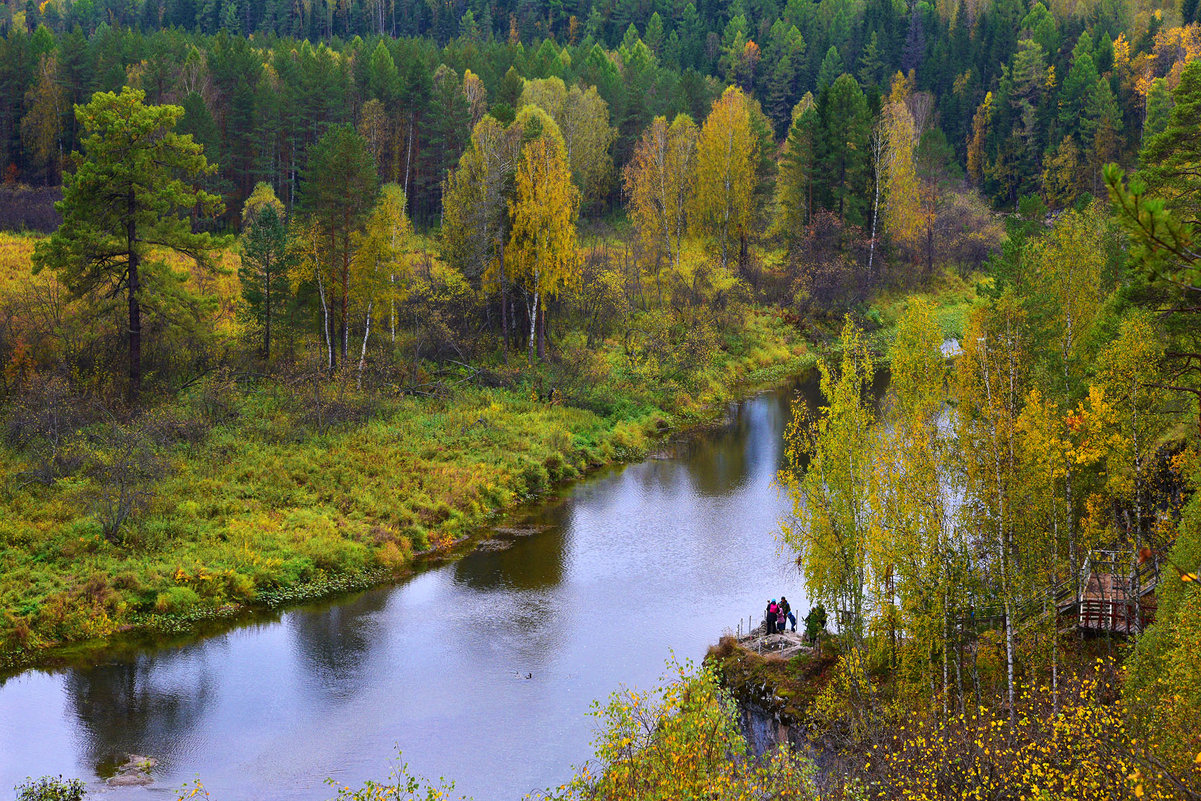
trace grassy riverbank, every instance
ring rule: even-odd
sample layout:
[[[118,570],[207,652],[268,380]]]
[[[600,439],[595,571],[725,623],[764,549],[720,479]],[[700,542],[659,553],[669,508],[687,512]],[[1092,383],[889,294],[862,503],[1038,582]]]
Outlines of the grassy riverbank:
[[[184,622],[310,598],[404,575],[422,554],[441,553],[470,536],[499,511],[603,464],[642,457],[656,437],[710,420],[740,391],[781,380],[814,364],[814,355],[777,315],[748,309],[721,329],[712,356],[683,375],[668,365],[631,364],[612,342],[567,375],[552,370],[492,371],[486,381],[473,373],[440,397],[366,395],[352,385],[325,387],[323,399],[269,381],[247,384],[217,378],[143,415],[143,428],[166,433],[151,446],[166,468],[150,488],[145,510],[127,524],[120,539],[105,536],[100,521],[107,495],[98,473],[84,471],[43,484],[33,479],[36,455],[10,447],[0,448],[0,467],[9,478],[0,497],[0,636],[5,664],[25,663],[59,644],[107,636],[130,627],[178,629]],[[100,448],[100,421],[80,439],[77,448]]]

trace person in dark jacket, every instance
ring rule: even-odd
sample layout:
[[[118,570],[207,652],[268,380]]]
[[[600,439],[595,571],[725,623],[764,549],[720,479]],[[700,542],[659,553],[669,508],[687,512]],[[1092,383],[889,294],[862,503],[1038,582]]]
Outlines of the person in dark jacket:
[[[785,596],[781,596],[779,604],[782,616],[782,620],[787,620],[791,627],[791,632],[796,632],[797,628],[797,621],[796,617],[791,610],[791,607]],[[783,625],[781,625],[780,630],[783,631]]]

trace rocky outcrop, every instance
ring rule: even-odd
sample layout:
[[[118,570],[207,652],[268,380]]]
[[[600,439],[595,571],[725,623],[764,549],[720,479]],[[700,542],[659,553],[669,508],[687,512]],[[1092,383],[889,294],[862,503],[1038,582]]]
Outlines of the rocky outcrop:
[[[118,767],[115,775],[107,779],[106,784],[111,787],[119,787],[142,786],[153,783],[151,772],[158,764],[155,758],[133,754],[129,754],[124,762]]]

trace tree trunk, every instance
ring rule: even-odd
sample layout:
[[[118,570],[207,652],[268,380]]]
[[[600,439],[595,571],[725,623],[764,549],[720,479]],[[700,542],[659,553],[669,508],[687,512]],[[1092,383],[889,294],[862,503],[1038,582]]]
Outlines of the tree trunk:
[[[1011,605],[1007,590],[1005,590],[1004,610],[1005,620],[1006,659],[1007,693],[1009,710],[1008,714],[1011,726],[1016,723],[1014,671],[1015,660],[1014,653],[1014,632]]]
[[[500,284],[503,352],[506,364],[509,358],[510,338],[509,295],[506,274],[503,261],[503,241],[500,247]]]
[[[411,158],[413,139],[413,131],[415,123],[415,112],[410,112],[410,117],[408,130],[403,188],[405,192],[405,198],[409,197],[409,182]]]
[[[745,233],[741,233],[739,239],[739,269],[741,274],[750,281],[749,268],[749,251],[748,238]],[[756,283],[751,280],[752,286]]]
[[[327,363],[329,371],[332,373],[335,367],[335,362],[334,351],[331,334],[331,325],[329,307],[320,271],[318,268],[317,273],[317,281],[321,306],[323,314],[323,331],[327,349]]]
[[[540,305],[540,294],[536,289],[533,298],[533,302],[527,305],[529,313],[529,331],[528,354],[529,362],[534,363],[536,356],[535,347],[536,329],[538,312]]]
[[[546,328],[546,312],[544,308],[540,308],[538,318],[538,339],[537,348],[539,360],[545,360],[546,356],[546,341],[547,337]]]
[[[933,272],[933,257],[934,253],[933,242],[933,230],[932,224],[927,226],[927,277],[932,276]]]
[[[131,404],[136,404],[140,396],[142,374],[141,367],[141,330],[139,292],[140,288],[139,257],[136,248],[136,232],[135,223],[132,214],[127,222],[128,262],[129,381],[128,396]],[[129,201],[132,207],[133,199],[131,191]]]
[[[875,247],[878,215],[878,209],[880,194],[880,185],[879,170],[878,165],[875,171],[874,194],[872,213],[871,236],[869,242],[869,254],[868,273],[869,277],[874,277],[873,269],[874,265],[874,251]]]
[[[364,333],[358,366],[358,386],[361,390],[362,384],[362,376],[365,365],[365,358],[372,321],[373,300],[370,300],[367,309]]]
[[[344,362],[348,360],[349,319],[348,314],[349,281],[350,261],[350,222],[347,218],[344,222],[343,237],[343,246],[341,278],[341,340],[342,358]]]
[[[264,343],[263,357],[265,362],[269,362],[270,358],[271,318],[271,290],[272,276],[270,264],[270,256],[268,256],[266,265],[264,271],[265,278],[264,287],[264,310],[265,314]]]

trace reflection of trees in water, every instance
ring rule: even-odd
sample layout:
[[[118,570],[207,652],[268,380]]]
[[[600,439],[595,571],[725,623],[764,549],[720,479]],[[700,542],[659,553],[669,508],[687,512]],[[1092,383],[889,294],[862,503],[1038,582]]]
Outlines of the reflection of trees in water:
[[[286,617],[287,626],[295,641],[301,662],[300,668],[311,686],[318,686],[320,698],[344,698],[353,694],[364,685],[367,677],[363,667],[371,651],[384,645],[376,615],[386,606],[389,594],[385,589],[366,592],[351,600],[337,599],[326,607],[296,610]]]
[[[559,585],[563,578],[566,542],[566,532],[570,525],[569,516],[573,503],[557,503],[517,520],[507,520],[503,527],[515,529],[539,528],[536,534],[516,538],[512,547],[497,551],[481,551],[473,553],[456,562],[454,566],[454,583],[482,591],[490,591],[500,589],[532,590],[550,589]],[[498,533],[497,538],[507,539],[506,535]]]
[[[780,465],[781,435],[789,419],[791,391],[784,390],[762,394],[738,405],[729,424],[696,441],[684,462],[696,491],[703,496],[725,496],[740,490],[752,476],[766,471],[774,476]]]
[[[522,671],[541,669],[562,644],[563,637],[561,588],[564,578],[568,531],[572,528],[575,503],[563,502],[536,509],[518,519],[507,520],[504,525],[513,529],[538,528],[538,533],[516,538],[512,547],[503,550],[475,552],[456,562],[453,568],[454,583],[465,590],[475,591],[474,607],[456,610],[456,614],[464,617],[462,625],[472,639],[489,645]]]
[[[71,670],[65,677],[64,686],[69,703],[80,726],[83,757],[100,772],[129,753],[153,756],[168,770],[178,750],[198,725],[211,699],[215,697],[215,677],[206,657],[209,651],[220,647],[220,642],[214,641],[195,649],[166,651],[136,656],[132,660],[103,664],[91,668]]]

